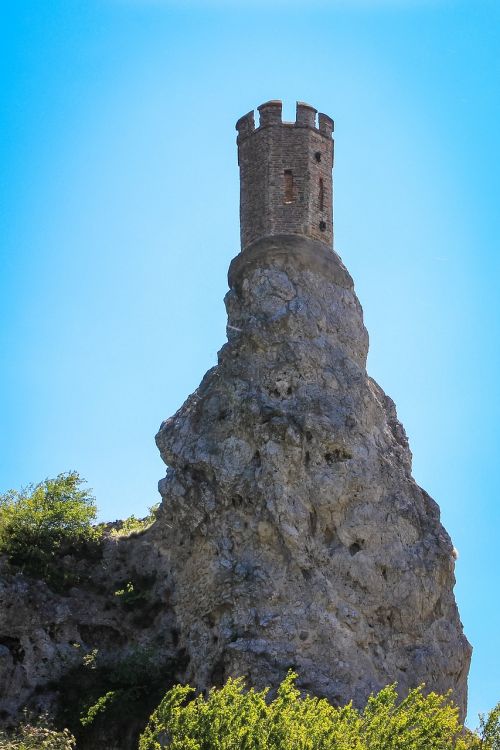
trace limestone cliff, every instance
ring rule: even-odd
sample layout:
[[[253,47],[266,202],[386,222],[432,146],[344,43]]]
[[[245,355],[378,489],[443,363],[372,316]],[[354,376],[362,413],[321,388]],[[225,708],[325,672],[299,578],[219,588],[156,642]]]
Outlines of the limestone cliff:
[[[188,681],[200,688],[220,684],[230,675],[244,675],[254,686],[277,685],[291,666],[298,671],[300,688],[338,703],[363,704],[371,692],[397,680],[401,694],[424,681],[429,689],[444,692],[451,688],[463,714],[466,707],[466,683],[471,649],[463,633],[453,594],[454,560],[452,543],[440,522],[438,505],[412,480],[410,448],[392,402],[365,372],[368,338],[351,278],[338,256],[321,243],[301,236],[279,236],[258,241],[236,256],[229,269],[228,340],[219,353],[219,361],[176,414],[161,425],[156,441],[169,470],[159,485],[163,500],[155,525],[132,539],[105,539],[100,560],[85,563],[87,586],[59,594],[4,567],[0,590],[0,719],[7,724],[16,720],[24,706],[56,713],[78,699],[88,704],[105,691],[108,674],[139,654],[151,654],[162,692],[176,680]],[[149,690],[151,678],[138,675],[134,689],[147,690],[140,712],[137,703],[81,740],[79,747],[133,748],[140,724],[159,696]],[[130,598],[116,595],[129,580],[136,586]]]
[[[0,566],[0,726],[10,727],[22,720],[25,709],[31,715],[46,714],[62,727],[69,727],[77,737],[79,750],[132,750],[137,748],[137,736],[167,688],[182,678],[185,658],[179,646],[174,612],[169,605],[169,577],[158,548],[151,544],[147,531],[123,538],[105,534],[100,556],[89,559],[67,555],[60,560],[61,565],[79,573],[80,583],[65,591],[52,591],[44,581],[31,579],[12,568],[3,560]],[[99,714],[91,726],[83,727],[80,720],[90,706],[109,691],[116,691],[116,702],[110,704],[106,713]],[[134,586],[131,592],[127,592],[127,584]]]
[[[463,712],[466,705],[466,682],[471,649],[463,634],[454,598],[454,558],[451,540],[440,522],[438,505],[411,478],[411,452],[393,403],[365,372],[368,338],[350,276],[338,256],[321,243],[297,235],[261,239],[236,257],[229,270],[228,341],[219,353],[219,364],[206,374],[200,386],[175,415],[162,424],[156,440],[169,471],[159,487],[163,498],[161,519],[151,534],[168,559],[173,585],[172,604],[189,664],[185,678],[200,687],[221,683],[228,675],[245,675],[252,685],[277,684],[291,665],[298,671],[300,687],[335,701],[362,704],[371,692],[397,680],[401,692],[424,681],[428,688],[442,692],[451,688]]]

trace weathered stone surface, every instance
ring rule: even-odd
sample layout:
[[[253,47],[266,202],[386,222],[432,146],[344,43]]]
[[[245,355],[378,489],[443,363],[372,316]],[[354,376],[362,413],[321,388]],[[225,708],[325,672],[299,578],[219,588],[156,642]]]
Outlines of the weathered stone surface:
[[[393,403],[365,372],[368,338],[351,279],[339,257],[311,239],[284,236],[260,240],[234,260],[230,270],[230,290],[225,298],[228,315],[228,341],[219,353],[219,365],[208,372],[197,390],[174,416],[162,424],[156,441],[169,470],[160,485],[163,502],[160,520],[150,534],[168,561],[173,584],[172,603],[181,638],[190,660],[185,677],[200,688],[220,682],[229,675],[246,675],[252,685],[277,684],[291,665],[298,670],[302,688],[337,702],[363,703],[370,692],[396,680],[402,693],[420,683],[441,692],[451,688],[463,712],[466,705],[466,682],[471,649],[463,633],[454,598],[454,555],[450,538],[440,523],[438,506],[411,478],[411,452]]]
[[[105,537],[100,560],[78,560],[70,557],[62,560],[63,565],[78,566],[85,575],[85,585],[75,586],[63,594],[52,591],[45,582],[31,579],[14,571],[4,562],[0,566],[0,725],[9,726],[19,722],[24,708],[34,713],[48,713],[55,717],[67,698],[64,693],[68,686],[60,682],[72,674],[69,686],[82,705],[90,698],[85,692],[92,681],[92,671],[97,666],[113,666],[136,654],[150,650],[154,652],[156,666],[165,665],[165,686],[182,676],[175,674],[175,663],[182,663],[173,610],[168,604],[170,580],[159,550],[151,544],[145,532],[126,538]],[[138,606],[126,606],[122,598],[115,593],[130,581],[139,597]],[[121,750],[134,744],[113,743],[113,726],[110,734],[99,746]],[[95,662],[84,668],[85,657],[95,656]],[[124,717],[123,724],[134,721],[134,717]],[[115,734],[124,727],[114,727]]]
[[[176,414],[163,423],[156,440],[169,470],[159,486],[163,499],[157,522],[148,530],[130,539],[105,539],[101,560],[82,562],[91,585],[72,589],[64,596],[55,594],[44,584],[0,568],[0,720],[6,725],[18,719],[23,706],[56,712],[62,698],[60,681],[81,673],[82,658],[97,649],[100,659],[110,664],[141,648],[153,649],[159,663],[165,665],[165,682],[184,679],[201,688],[220,683],[229,675],[245,675],[253,686],[277,685],[291,665],[299,672],[301,688],[341,704],[352,699],[361,706],[370,692],[396,680],[402,693],[422,682],[441,693],[451,688],[464,712],[470,647],[464,636],[453,594],[453,545],[439,521],[439,507],[411,478],[411,453],[393,403],[365,372],[368,339],[352,280],[338,256],[321,243],[294,235],[259,240],[234,259],[229,271],[228,340],[219,353],[219,361]],[[86,747],[135,748],[136,722],[125,739],[109,736]],[[145,595],[131,610],[114,593],[129,580]]]
[[[333,157],[333,119],[321,113],[316,124],[316,109],[302,102],[297,102],[296,123],[282,122],[282,101],[274,100],[259,106],[259,126],[255,128],[254,112],[249,112],[236,122],[240,181],[240,212],[241,246],[244,251],[251,243],[265,236],[288,234],[305,236],[320,241],[331,248],[333,244],[333,183],[332,179]]]

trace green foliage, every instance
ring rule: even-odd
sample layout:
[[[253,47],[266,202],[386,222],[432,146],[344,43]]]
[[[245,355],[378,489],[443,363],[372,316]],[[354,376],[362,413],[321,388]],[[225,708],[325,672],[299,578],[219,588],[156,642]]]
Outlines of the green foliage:
[[[62,731],[56,731],[50,727],[45,718],[41,717],[38,721],[34,722],[25,720],[15,731],[11,733],[0,731],[0,746],[1,750],[73,750],[75,747],[75,739],[71,733],[66,729]]]
[[[169,691],[153,714],[139,741],[139,750],[160,750],[165,747],[174,750],[465,750],[473,747],[462,735],[457,710],[448,697],[431,693],[425,696],[420,686],[399,703],[395,686],[389,686],[370,698],[364,710],[359,712],[351,704],[337,709],[324,700],[307,696],[303,698],[295,685],[296,675],[290,671],[279,687],[275,700],[268,702],[268,689],[258,692],[252,689],[245,692],[243,679],[230,679],[221,690],[211,689],[206,699],[202,694],[187,703],[187,699],[194,691],[189,687],[176,686]]]
[[[130,580],[123,589],[120,589],[114,592],[114,595],[122,600],[126,600],[129,598],[134,596],[135,593],[133,584]]]
[[[144,592],[139,590],[130,580],[123,588],[114,592],[115,598],[116,596],[127,609],[132,609],[139,605],[145,605],[147,598]]]
[[[93,670],[93,669],[97,669],[98,648],[94,648],[83,656],[82,660],[82,664],[85,668]]]
[[[12,490],[0,496],[0,554],[6,555],[10,563],[18,567],[29,576],[42,578],[55,588],[75,583],[73,571],[64,569],[59,562],[63,555],[80,553],[95,546],[99,540],[101,532],[92,525],[97,513],[94,499],[88,488],[81,488],[85,481],[75,472],[68,472],[18,491]]]
[[[172,684],[171,671],[177,665],[161,661],[153,648],[138,646],[112,658],[94,649],[83,655],[81,666],[68,672],[60,683],[61,704],[57,722],[61,726],[68,726],[76,737],[78,748],[90,748],[105,747],[107,742],[113,745],[128,747],[132,736],[138,737],[154,707],[158,703],[168,686]]]
[[[159,508],[159,502],[149,508],[148,515],[144,518],[140,519],[133,515],[130,516],[121,522],[120,527],[111,531],[111,536],[118,537],[125,537],[142,532],[149,528],[155,521],[157,512]]]
[[[97,701],[89,707],[85,713],[81,716],[80,721],[83,727],[84,726],[90,725],[96,718],[98,714],[103,713],[109,708],[111,702],[115,700],[117,696],[117,691],[108,691],[105,695],[99,697]]]
[[[480,743],[479,747],[483,750],[500,750],[500,702],[494,707],[487,717],[480,715],[480,727],[478,731],[480,738]]]

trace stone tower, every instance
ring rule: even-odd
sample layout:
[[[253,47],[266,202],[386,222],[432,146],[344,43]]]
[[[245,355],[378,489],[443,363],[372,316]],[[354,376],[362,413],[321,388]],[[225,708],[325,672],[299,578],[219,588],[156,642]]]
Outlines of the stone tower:
[[[241,183],[241,251],[230,264],[225,302],[228,314],[227,341],[218,353],[218,362],[173,417],[163,422],[155,439],[168,470],[159,487],[163,500],[157,524],[150,530],[150,543],[163,555],[178,647],[187,665],[181,678],[203,689],[222,684],[228,676],[243,675],[252,687],[276,686],[291,666],[299,673],[298,687],[340,704],[364,705],[370,693],[396,681],[401,695],[421,683],[440,693],[451,689],[463,716],[466,708],[467,679],[471,650],[463,631],[453,593],[455,560],[451,540],[441,523],[438,506],[411,476],[411,450],[392,401],[366,372],[368,337],[351,277],[333,247],[332,202],[333,121],[311,108],[298,103],[296,123],[282,123],[280,101],[259,106],[260,122],[256,129],[252,111],[237,122]]]
[[[126,663],[138,648],[154,655],[155,667],[150,687],[188,681],[199,690],[222,684],[229,676],[244,676],[251,687],[277,686],[291,667],[298,672],[300,689],[342,705],[350,701],[362,708],[372,692],[396,681],[401,697],[420,684],[443,694],[450,688],[464,718],[471,647],[464,635],[453,592],[455,553],[435,502],[413,479],[410,446],[391,399],[366,372],[368,336],[351,276],[333,248],[332,205],[332,120],[321,114],[316,129],[314,109],[298,103],[296,123],[281,123],[281,102],[269,102],[260,107],[260,126],[255,128],[252,112],[238,121],[241,180],[241,250],[230,264],[225,302],[228,315],[227,338],[218,354],[218,361],[174,415],[163,422],[155,439],[168,470],[158,485],[163,499],[154,524],[147,530],[117,539],[105,533],[101,559],[65,557],[81,574],[81,584],[62,594],[0,561],[0,726],[12,726],[22,719],[22,708],[62,715],[61,708],[71,705],[84,654],[98,652],[98,669]],[[152,693],[117,721],[96,722],[78,748],[137,748],[137,735],[151,709]],[[114,592],[118,581],[138,583],[140,608],[128,607]]]
[[[253,110],[236,122],[240,180],[241,250],[245,249],[254,242],[265,237],[280,235],[304,235],[333,248],[333,186],[332,179],[333,157],[333,120],[325,114],[320,114],[316,125],[317,110],[305,103],[297,102],[296,121],[292,123],[282,122],[282,102],[273,100],[259,106],[260,122],[256,129]]]

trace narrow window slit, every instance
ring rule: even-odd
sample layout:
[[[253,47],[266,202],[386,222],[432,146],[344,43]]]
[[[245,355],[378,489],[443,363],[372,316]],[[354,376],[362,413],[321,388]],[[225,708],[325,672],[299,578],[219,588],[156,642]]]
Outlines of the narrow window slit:
[[[292,170],[284,170],[284,202],[288,204],[294,202],[294,193],[293,174]]]
[[[319,210],[322,211],[324,210],[324,185],[323,178],[319,178]]]

